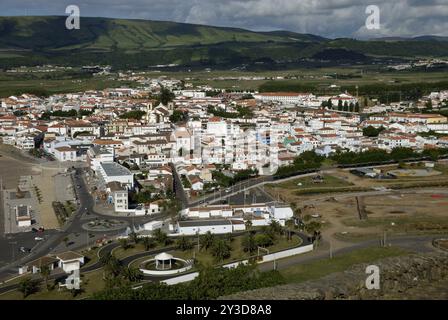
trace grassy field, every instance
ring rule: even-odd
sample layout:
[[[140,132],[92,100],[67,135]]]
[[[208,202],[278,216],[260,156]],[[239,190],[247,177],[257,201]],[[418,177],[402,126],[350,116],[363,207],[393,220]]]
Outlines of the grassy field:
[[[341,187],[352,186],[353,184],[342,179],[329,175],[323,175],[323,181],[316,183],[313,181],[313,177],[308,177],[291,180],[279,184],[273,185],[268,185],[270,186],[287,189],[292,189],[299,190],[309,188],[320,188]],[[301,185],[299,186],[299,182]]]
[[[237,236],[231,243],[231,256],[223,261],[218,261],[212,256],[210,248],[208,251],[203,250],[197,251],[197,243],[192,249],[183,251],[179,250],[168,251],[172,255],[186,260],[195,257],[200,265],[212,265],[229,263],[238,260],[246,259],[251,256],[256,255],[256,253],[249,254],[243,251],[242,243],[243,236]],[[301,243],[301,239],[297,236],[293,236],[291,240],[287,240],[284,236],[277,238],[275,244],[267,248],[271,252],[279,251],[282,250],[299,245]],[[146,257],[137,260],[132,263],[133,267],[138,267],[141,262],[150,258]],[[116,250],[118,251],[114,251],[114,255],[124,256],[125,252]],[[137,248],[127,250],[133,250],[133,254],[143,251]],[[127,257],[132,254],[126,254]]]
[[[89,297],[90,295],[103,289],[104,287],[104,283],[102,279],[103,275],[103,270],[98,270],[80,275],[82,280],[81,287],[84,291],[74,298],[69,291],[63,288],[59,292],[57,287],[52,290],[45,289],[43,284],[39,287],[39,291],[25,298],[25,300],[62,300],[81,299]],[[0,295],[0,300],[22,300],[23,296],[21,292],[17,291],[12,291],[4,294]],[[50,279],[49,284],[53,283]]]
[[[370,248],[357,250],[350,253],[335,256],[331,259],[326,259],[304,264],[296,265],[280,271],[280,272],[285,278],[287,282],[292,282],[297,283],[320,278],[335,272],[341,272],[356,264],[373,262],[377,260],[389,257],[404,255],[410,253],[405,250],[393,247],[385,248],[381,248]]]
[[[352,226],[360,228],[380,227],[392,233],[444,233],[448,231],[448,217],[440,217],[421,215],[422,216],[402,217],[395,216],[393,217],[370,217],[366,220],[360,220],[356,218],[351,218],[343,219],[342,223],[347,226]]]
[[[131,84],[130,82],[126,82],[111,80],[106,77],[94,77],[96,78],[50,79],[52,80],[42,79],[18,79],[0,80],[0,97],[7,97],[13,95],[19,95],[23,93],[52,94],[75,92],[79,92],[89,90],[101,90],[106,88],[123,86]]]
[[[200,264],[207,265],[213,265],[217,263],[229,263],[233,261],[245,259],[249,257],[254,255],[254,253],[251,254],[243,251],[242,241],[243,237],[236,237],[231,243],[231,256],[223,261],[221,262],[216,261],[210,252],[210,250],[206,251],[202,250],[195,253],[195,257]],[[297,236],[293,236],[291,240],[287,240],[284,236],[280,237],[278,236],[276,241],[274,245],[267,247],[269,252],[273,252],[282,250],[299,245],[301,243],[301,239]],[[171,253],[174,255],[185,259],[189,259],[193,258],[193,253],[197,250],[197,246],[191,250],[183,251],[175,251]]]

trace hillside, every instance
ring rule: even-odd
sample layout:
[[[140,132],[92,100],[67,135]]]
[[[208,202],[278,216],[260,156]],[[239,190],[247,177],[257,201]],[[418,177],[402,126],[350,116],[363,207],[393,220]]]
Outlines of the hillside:
[[[228,67],[254,63],[258,61],[270,65],[294,63],[304,58],[314,60],[324,59],[331,61],[347,60],[341,55],[347,54],[350,61],[366,63],[366,56],[385,57],[448,56],[448,42],[435,40],[429,37],[414,41],[360,41],[349,39],[337,39],[333,40],[309,34],[300,34],[288,31],[256,32],[242,29],[217,27],[161,21],[134,20],[99,18],[81,18],[81,30],[66,30],[65,25],[65,17],[48,16],[42,17],[26,17],[0,17],[0,68],[21,65],[32,65],[46,63],[79,65],[86,64],[109,64],[119,68],[124,67],[140,68],[161,64],[168,64]]]

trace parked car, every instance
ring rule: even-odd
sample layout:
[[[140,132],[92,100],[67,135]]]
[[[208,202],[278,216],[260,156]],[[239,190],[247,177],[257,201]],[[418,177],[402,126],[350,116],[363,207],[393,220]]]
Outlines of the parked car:
[[[31,249],[21,246],[19,250],[24,253],[32,252],[31,251]]]
[[[37,241],[41,241],[45,239],[41,237],[40,237],[35,237],[36,242]]]

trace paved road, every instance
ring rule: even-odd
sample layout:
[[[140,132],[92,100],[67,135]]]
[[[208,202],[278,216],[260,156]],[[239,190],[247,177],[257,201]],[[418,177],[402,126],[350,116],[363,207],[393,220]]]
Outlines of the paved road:
[[[408,250],[411,252],[422,253],[439,250],[432,246],[432,242],[434,238],[445,237],[444,235],[423,235],[421,236],[406,236],[392,237],[387,240],[387,245],[398,247]],[[276,262],[277,269],[280,270],[299,264],[314,262],[322,259],[326,259],[330,257],[329,244],[324,242],[314,251],[307,254],[294,256],[292,257],[283,259]],[[379,247],[380,245],[379,239],[374,239],[352,244],[349,244],[345,247],[332,252],[332,257],[352,252],[356,250],[372,247]],[[272,270],[274,262],[269,262],[259,266],[260,270],[265,271]]]
[[[31,253],[25,256],[15,256],[20,259],[1,268],[0,269],[0,280],[11,277],[13,275],[17,275],[18,266],[26,263],[55,251],[57,252],[69,250],[74,250],[85,247],[97,240],[104,237],[113,238],[122,233],[124,230],[100,232],[88,232],[83,229],[82,225],[93,220],[102,218],[102,216],[93,210],[94,201],[87,187],[83,178],[84,168],[76,168],[73,173],[74,186],[80,185],[80,188],[75,188],[76,196],[80,203],[78,210],[72,216],[67,223],[63,226],[61,230],[53,230],[44,232],[46,240],[39,243],[34,247]],[[30,233],[23,233],[21,234],[12,235],[8,242],[4,239],[0,241],[0,249],[11,251],[11,246],[16,245],[18,249],[21,246],[32,245],[32,240],[37,235]],[[113,219],[128,221],[132,218],[136,225],[141,224],[161,217],[159,216],[144,217],[116,217]],[[67,247],[62,245],[64,237],[68,237],[71,245]],[[9,242],[16,242],[17,244],[9,244]],[[91,238],[89,234],[95,235]]]
[[[424,235],[420,236],[406,236],[392,237],[387,241],[387,245],[395,246],[406,249],[412,252],[423,253],[439,250],[432,246],[432,242],[434,238],[443,237],[448,237],[448,235]],[[312,262],[329,258],[328,243],[322,242],[320,246],[313,252],[279,260],[275,262],[277,270],[281,270],[295,265]],[[379,240],[377,239],[352,244],[348,243],[347,247],[333,251],[333,257],[343,254],[349,253],[353,251],[366,248],[379,246]],[[126,266],[133,261],[140,258],[157,254],[175,249],[173,246],[168,248],[158,249],[140,253],[127,257],[121,260],[122,264]],[[103,256],[111,252],[120,245],[115,242],[105,246],[98,252],[99,256]],[[99,269],[103,266],[100,261],[91,265],[81,268],[82,273],[91,272]],[[274,266],[274,262],[259,264],[258,268],[262,271],[272,270]],[[17,284],[14,284],[0,288],[0,294],[17,289]],[[145,276],[143,281],[162,281],[171,277],[157,277]],[[304,242],[301,245],[306,245],[309,243],[307,238],[302,234],[298,234]],[[50,279],[55,279],[65,275],[64,273],[51,275]],[[39,275],[35,277],[39,280]]]
[[[366,165],[355,165],[348,167],[333,166],[320,170],[309,170],[312,172],[306,172],[302,173],[298,172],[292,176],[280,179],[274,179],[273,175],[266,176],[262,176],[240,182],[224,190],[217,191],[212,194],[201,197],[192,202],[188,202],[188,200],[182,205],[185,207],[194,207],[206,204],[219,202],[244,191],[257,187],[260,187],[266,184],[272,184],[283,183],[283,182],[300,178],[314,175],[319,172],[320,174],[329,173],[336,169],[342,169],[348,171],[352,169],[368,168],[375,167],[377,168],[386,167],[399,162],[390,162],[392,163],[373,165],[372,164]],[[407,163],[418,163],[422,161],[405,161]]]

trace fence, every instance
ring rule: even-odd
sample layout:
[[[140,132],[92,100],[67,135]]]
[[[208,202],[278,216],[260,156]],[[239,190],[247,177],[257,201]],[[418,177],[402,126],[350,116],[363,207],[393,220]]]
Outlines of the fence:
[[[258,263],[263,263],[287,257],[312,251],[314,247],[312,243],[308,245],[295,248],[285,250],[277,252],[263,256],[261,261],[258,261]],[[191,273],[177,277],[171,278],[160,282],[162,282],[171,285],[190,281],[196,278],[199,274],[199,272]],[[221,267],[230,268],[234,268],[241,264],[247,264],[249,260],[244,260],[224,265]]]

